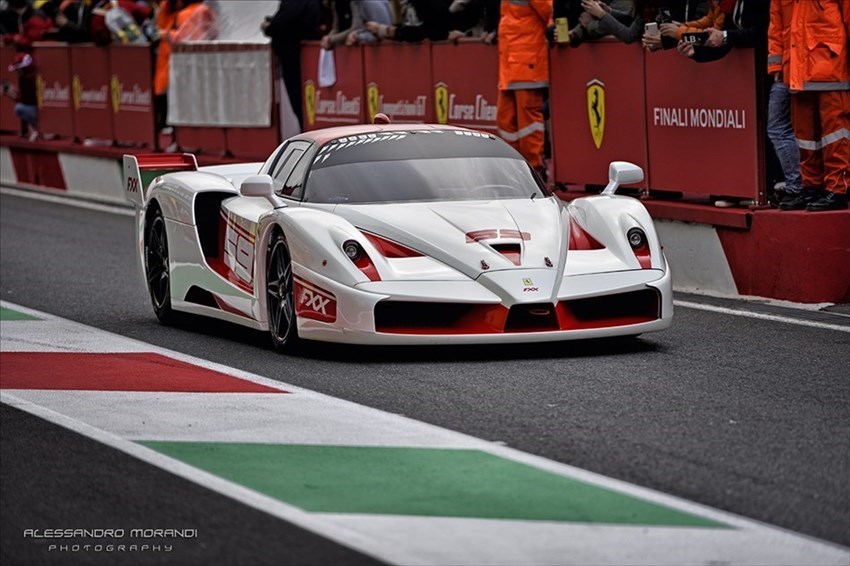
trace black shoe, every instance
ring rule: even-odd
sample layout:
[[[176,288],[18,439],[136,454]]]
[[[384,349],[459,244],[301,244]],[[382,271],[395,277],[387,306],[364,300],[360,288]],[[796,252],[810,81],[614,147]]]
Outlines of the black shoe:
[[[807,205],[823,197],[825,193],[819,189],[803,189],[802,192],[796,193],[788,193],[786,197],[779,203],[778,208],[781,210],[800,210],[805,209]]]
[[[817,200],[813,201],[807,205],[806,210],[811,211],[824,211],[845,209],[848,207],[846,196],[842,194],[831,192],[827,192],[826,194]]]
[[[804,192],[795,194],[791,193],[785,196],[778,204],[778,208],[781,210],[803,210],[811,202],[817,198],[817,196],[813,194],[808,194]]]

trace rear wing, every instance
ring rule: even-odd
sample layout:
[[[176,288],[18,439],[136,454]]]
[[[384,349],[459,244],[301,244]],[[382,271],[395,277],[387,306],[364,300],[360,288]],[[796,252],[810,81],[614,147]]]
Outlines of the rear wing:
[[[123,168],[125,196],[135,207],[141,207],[146,198],[146,192],[152,180],[157,177],[165,174],[180,171],[194,171],[198,170],[197,160],[193,154],[186,153],[180,154],[151,154],[123,155]]]

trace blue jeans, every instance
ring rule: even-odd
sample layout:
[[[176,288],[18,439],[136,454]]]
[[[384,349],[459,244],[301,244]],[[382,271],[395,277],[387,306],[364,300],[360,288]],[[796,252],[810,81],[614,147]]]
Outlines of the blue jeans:
[[[37,109],[35,105],[28,105],[21,103],[17,103],[15,106],[15,112],[18,117],[29,125],[35,128],[37,123]]]
[[[770,88],[767,118],[767,135],[773,145],[784,175],[786,184],[785,191],[789,193],[799,193],[802,189],[802,179],[800,169],[800,154],[790,117],[790,90],[788,85],[783,82],[774,82]]]

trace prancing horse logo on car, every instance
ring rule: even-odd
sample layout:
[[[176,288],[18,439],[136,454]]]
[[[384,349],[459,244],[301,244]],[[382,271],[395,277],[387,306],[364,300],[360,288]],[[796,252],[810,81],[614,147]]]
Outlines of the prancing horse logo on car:
[[[536,287],[532,286],[533,282],[531,278],[523,278],[522,281],[524,286],[523,292],[539,292],[539,287]]]

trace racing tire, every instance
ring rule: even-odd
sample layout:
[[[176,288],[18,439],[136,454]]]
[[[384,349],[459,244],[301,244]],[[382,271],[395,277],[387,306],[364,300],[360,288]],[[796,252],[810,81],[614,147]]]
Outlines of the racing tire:
[[[144,259],[146,280],[154,311],[160,322],[164,324],[171,324],[175,322],[175,313],[172,309],[170,290],[169,254],[165,220],[159,206],[153,206],[145,234]]]
[[[291,257],[285,236],[280,232],[276,232],[270,240],[268,248],[266,266],[266,300],[269,329],[272,344],[278,352],[291,353],[298,349],[300,342],[297,330],[297,316],[295,310],[294,282]]]

